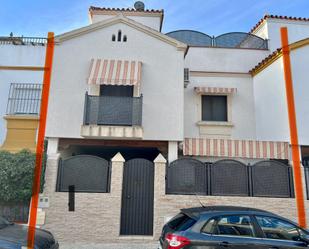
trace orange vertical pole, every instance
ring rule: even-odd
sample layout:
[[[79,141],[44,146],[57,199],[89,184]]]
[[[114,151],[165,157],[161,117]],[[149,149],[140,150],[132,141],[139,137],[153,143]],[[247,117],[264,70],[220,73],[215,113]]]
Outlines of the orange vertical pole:
[[[299,225],[304,228],[306,227],[306,214],[305,209],[303,188],[302,179],[301,167],[300,152],[298,140],[297,123],[296,118],[296,114],[294,96],[292,76],[291,68],[290,55],[290,51],[288,39],[288,32],[286,27],[282,27],[280,31],[281,33],[281,38],[282,52],[284,72],[285,83],[287,103],[290,133],[290,142],[291,146],[294,177],[296,197],[298,220]]]
[[[35,232],[37,213],[38,204],[40,189],[40,185],[42,166],[42,162],[44,150],[44,143],[46,123],[49,93],[51,76],[53,56],[54,46],[54,33],[49,31],[47,40],[46,51],[45,64],[43,81],[42,96],[41,104],[40,109],[40,118],[38,130],[38,135],[36,149],[36,160],[35,165],[33,182],[32,191],[32,195],[30,211],[29,223],[28,234],[28,249],[34,249]]]

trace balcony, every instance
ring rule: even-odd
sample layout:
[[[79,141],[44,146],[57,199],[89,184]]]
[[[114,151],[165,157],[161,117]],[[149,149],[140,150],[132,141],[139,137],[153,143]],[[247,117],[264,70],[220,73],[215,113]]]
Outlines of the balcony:
[[[129,97],[107,96],[91,96],[86,93],[85,100],[84,119],[84,123],[82,127],[81,134],[84,137],[98,137],[121,138],[142,138],[142,101],[142,97]]]

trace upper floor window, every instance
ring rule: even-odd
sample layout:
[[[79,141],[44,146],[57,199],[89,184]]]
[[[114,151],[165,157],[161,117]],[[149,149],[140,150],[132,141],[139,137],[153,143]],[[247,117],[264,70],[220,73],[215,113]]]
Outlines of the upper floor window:
[[[102,96],[106,96],[129,97],[133,97],[133,86],[121,86],[105,85],[101,85],[100,88],[100,95]]]
[[[226,122],[228,121],[227,104],[227,96],[209,95],[202,95],[202,121],[219,121]]]

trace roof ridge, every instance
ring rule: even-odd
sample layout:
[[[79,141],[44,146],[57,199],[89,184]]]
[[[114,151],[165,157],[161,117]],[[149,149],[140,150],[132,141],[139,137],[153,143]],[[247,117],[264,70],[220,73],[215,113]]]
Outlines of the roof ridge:
[[[89,9],[89,11],[97,10],[102,11],[123,11],[138,12],[155,13],[164,13],[164,11],[163,9],[159,10],[152,9],[138,10],[134,9],[136,8],[116,8],[102,7],[90,6]]]
[[[290,16],[278,15],[268,14],[266,13],[258,22],[252,29],[251,27],[250,33],[254,32],[265,20],[270,18],[275,19],[291,20],[298,21],[309,21],[309,18],[303,17],[296,17]]]

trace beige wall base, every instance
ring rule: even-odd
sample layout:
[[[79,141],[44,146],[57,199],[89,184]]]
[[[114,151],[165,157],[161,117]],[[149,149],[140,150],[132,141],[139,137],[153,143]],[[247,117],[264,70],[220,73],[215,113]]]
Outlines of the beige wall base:
[[[3,144],[0,149],[12,152],[17,152],[23,149],[28,149],[34,152],[36,148],[36,142],[37,130],[39,121],[39,117],[35,115],[8,115],[4,117],[7,124],[7,131],[5,140]]]

